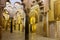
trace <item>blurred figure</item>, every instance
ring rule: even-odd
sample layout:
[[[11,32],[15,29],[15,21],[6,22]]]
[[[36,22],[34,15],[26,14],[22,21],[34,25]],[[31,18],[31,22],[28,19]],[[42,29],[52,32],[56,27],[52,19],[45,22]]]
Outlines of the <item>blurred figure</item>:
[[[4,10],[3,14],[4,22],[4,26],[5,30],[7,30],[9,26],[9,18],[8,11],[6,10]]]

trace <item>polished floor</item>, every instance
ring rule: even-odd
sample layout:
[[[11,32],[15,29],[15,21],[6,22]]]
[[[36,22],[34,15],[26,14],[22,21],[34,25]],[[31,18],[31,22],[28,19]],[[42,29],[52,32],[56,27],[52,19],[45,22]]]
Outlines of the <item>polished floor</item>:
[[[2,34],[2,40],[25,40],[25,37],[24,34],[25,36],[24,32],[20,32],[14,31],[16,32],[11,33],[8,31],[3,31]],[[29,38],[29,40],[57,40],[55,39],[43,37],[38,34],[34,33],[30,33]]]

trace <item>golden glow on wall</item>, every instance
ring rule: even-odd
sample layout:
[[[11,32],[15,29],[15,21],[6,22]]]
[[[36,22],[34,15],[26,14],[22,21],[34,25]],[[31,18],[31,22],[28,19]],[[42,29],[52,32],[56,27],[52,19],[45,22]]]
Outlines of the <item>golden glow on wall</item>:
[[[54,4],[56,0],[50,0],[50,8],[48,16],[48,20],[50,21],[54,21]]]
[[[55,4],[55,16],[56,20],[60,20],[60,1],[56,1]]]

